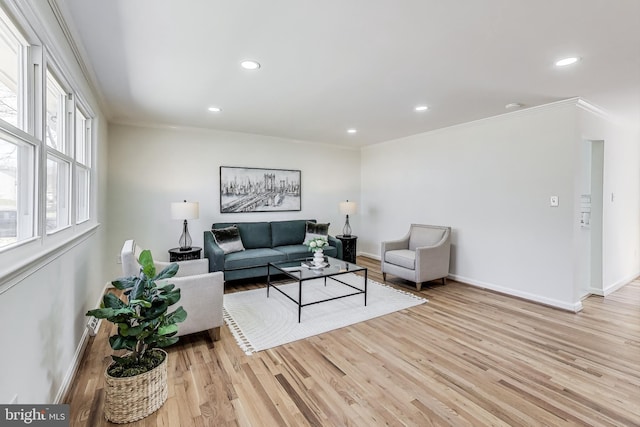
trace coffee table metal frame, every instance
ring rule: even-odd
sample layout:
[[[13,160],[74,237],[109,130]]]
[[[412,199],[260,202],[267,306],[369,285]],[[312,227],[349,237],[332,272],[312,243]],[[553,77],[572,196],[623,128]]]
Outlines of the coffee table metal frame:
[[[298,305],[298,324],[301,320],[301,313],[302,307],[352,296],[362,294],[364,295],[364,305],[367,306],[367,291],[368,273],[367,268],[345,261],[329,257],[324,257],[328,265],[320,269],[310,269],[302,266],[302,262],[310,262],[312,258],[308,258],[295,261],[289,261],[269,263],[267,267],[267,297],[269,297],[270,288],[273,288]],[[325,285],[328,278],[349,287],[355,290],[356,292],[302,304],[302,296],[303,282],[310,280],[318,279],[323,277]],[[271,282],[272,272],[275,274],[285,274],[288,278],[298,281],[298,298],[297,300],[284,292]],[[342,274],[364,272],[364,290],[337,278]]]

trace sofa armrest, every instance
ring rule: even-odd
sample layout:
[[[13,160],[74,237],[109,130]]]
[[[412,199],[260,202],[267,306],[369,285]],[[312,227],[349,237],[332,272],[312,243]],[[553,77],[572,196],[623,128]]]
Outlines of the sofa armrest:
[[[174,277],[179,277],[190,276],[200,274],[208,273],[208,259],[196,259],[194,260],[189,260],[176,262],[179,267],[178,271]],[[165,268],[172,263],[170,262],[155,261],[154,263],[158,272]]]
[[[209,272],[220,271],[224,271],[224,252],[217,244],[214,239],[213,234],[210,230],[204,231],[204,255],[208,260],[209,267],[208,270]]]
[[[337,248],[337,258],[341,260],[343,259],[343,246],[341,241],[333,236],[329,235],[328,238],[329,245]]]
[[[179,324],[179,330],[178,335],[184,335],[207,330],[219,327],[223,325],[223,308],[224,280],[222,272],[215,272],[183,277],[175,277],[159,281],[159,283],[169,283],[173,284],[180,289],[181,297],[176,306],[182,306],[187,312],[187,318],[184,323]]]

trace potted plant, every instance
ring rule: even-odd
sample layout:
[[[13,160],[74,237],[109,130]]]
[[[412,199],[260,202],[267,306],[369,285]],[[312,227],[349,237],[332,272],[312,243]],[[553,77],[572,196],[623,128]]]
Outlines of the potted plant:
[[[324,265],[324,259],[323,248],[329,245],[327,238],[323,237],[316,237],[309,240],[307,244],[309,251],[313,251],[314,253],[313,263],[318,267]]]
[[[124,356],[112,355],[113,361],[105,371],[106,384],[105,391],[105,417],[110,421],[117,423],[131,422],[143,418],[157,410],[167,399],[167,353],[159,348],[168,346],[177,342],[178,324],[186,319],[187,313],[181,306],[169,314],[168,308],[180,300],[180,290],[172,284],[156,283],[173,277],[179,269],[178,264],[172,263],[157,274],[151,253],[148,249],[141,253],[138,261],[141,267],[139,276],[121,278],[112,282],[114,287],[124,292],[124,300],[114,293],[106,293],[99,308],[88,311],[86,315],[109,321],[117,325],[117,332],[108,339],[113,350],[129,350]]]

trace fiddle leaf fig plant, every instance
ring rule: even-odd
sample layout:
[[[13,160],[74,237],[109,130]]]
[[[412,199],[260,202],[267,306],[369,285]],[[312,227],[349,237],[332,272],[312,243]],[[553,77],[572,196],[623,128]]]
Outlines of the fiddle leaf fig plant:
[[[124,300],[112,292],[105,294],[99,308],[87,311],[86,315],[109,321],[117,325],[117,333],[109,338],[110,345],[113,350],[128,349],[131,353],[125,356],[112,356],[114,369],[109,373],[115,376],[130,376],[150,370],[155,363],[146,360],[148,351],[154,348],[166,347],[177,342],[178,324],[186,319],[187,314],[182,305],[169,314],[168,308],[180,300],[180,290],[172,284],[167,284],[165,280],[175,276],[180,266],[174,262],[157,274],[151,253],[148,249],[141,253],[138,261],[141,267],[139,276],[121,278],[112,282],[114,287],[124,292]],[[120,375],[114,372],[122,372],[126,368],[132,368],[129,374]],[[161,280],[165,282],[158,284]]]

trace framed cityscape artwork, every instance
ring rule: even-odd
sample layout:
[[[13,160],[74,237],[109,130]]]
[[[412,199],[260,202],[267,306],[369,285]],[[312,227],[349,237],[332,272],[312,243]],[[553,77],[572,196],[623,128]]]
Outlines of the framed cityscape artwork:
[[[220,213],[288,211],[301,211],[301,170],[274,169],[220,166]]]

